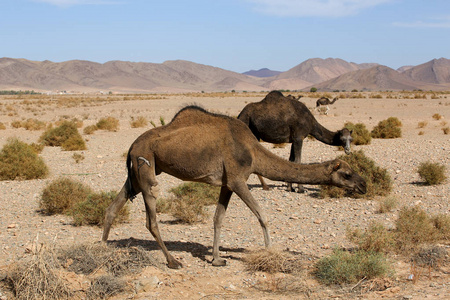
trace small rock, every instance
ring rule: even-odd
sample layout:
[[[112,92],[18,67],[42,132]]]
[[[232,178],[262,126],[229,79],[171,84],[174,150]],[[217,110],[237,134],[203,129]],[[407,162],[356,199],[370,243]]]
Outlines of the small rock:
[[[315,224],[321,224],[322,222],[322,220],[318,219],[316,219],[312,222]]]
[[[10,224],[6,227],[9,229],[13,229],[17,227],[17,224]]]

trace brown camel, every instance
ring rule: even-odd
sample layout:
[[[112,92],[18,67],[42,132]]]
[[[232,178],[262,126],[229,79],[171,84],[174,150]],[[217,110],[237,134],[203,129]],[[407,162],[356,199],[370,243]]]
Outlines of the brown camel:
[[[227,263],[219,257],[219,242],[222,223],[232,192],[236,193],[257,217],[263,230],[265,244],[267,248],[271,244],[266,219],[260,207],[251,194],[246,183],[250,174],[255,173],[274,180],[281,180],[290,182],[333,185],[347,188],[363,193],[367,192],[365,180],[352,170],[345,161],[335,160],[319,164],[299,165],[280,158],[266,149],[259,143],[245,124],[234,118],[210,113],[196,106],[189,106],[178,112],[169,124],[149,130],[136,139],[130,147],[127,157],[128,176],[119,194],[106,211],[102,240],[106,242],[114,219],[128,199],[132,199],[139,193],[143,194],[146,211],[146,225],[165,255],[169,268],[178,268],[182,266],[168,251],[160,235],[156,218],[156,199],[158,195],[158,184],[156,176],[163,172],[184,180],[202,182],[222,187],[214,217],[213,266],[222,266]]]
[[[327,115],[329,110],[329,106],[327,105],[331,105],[335,103],[335,102],[340,98],[336,97],[331,101],[326,97],[320,97],[316,102],[316,106],[315,110],[316,110],[321,106],[326,106],[326,112],[325,110],[324,114]]]
[[[304,96],[300,95],[297,97],[294,96],[290,94],[287,96],[286,97],[286,98],[294,100],[298,100]]]
[[[338,146],[343,146],[346,154],[350,153],[352,139],[350,131],[345,128],[336,132],[332,132],[321,125],[317,121],[306,105],[299,101],[295,101],[286,97],[279,91],[271,91],[262,101],[248,104],[243,109],[237,118],[242,121],[249,127],[257,139],[276,144],[287,143],[292,143],[289,160],[297,163],[301,163],[301,155],[303,140],[309,135],[326,144]],[[258,176],[264,189],[269,189],[262,178]],[[288,189],[293,191],[292,184],[288,184]],[[303,192],[303,187],[299,185],[299,190]]]

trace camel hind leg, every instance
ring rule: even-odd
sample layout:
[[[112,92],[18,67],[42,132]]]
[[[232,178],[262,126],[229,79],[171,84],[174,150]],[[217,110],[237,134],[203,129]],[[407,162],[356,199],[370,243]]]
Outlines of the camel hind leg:
[[[104,225],[103,233],[102,237],[102,241],[105,242],[107,241],[112,224],[119,211],[122,209],[128,199],[127,196],[127,186],[128,182],[125,182],[124,186],[122,188],[119,193],[116,197],[114,201],[110,204],[106,210],[105,214]]]
[[[183,265],[179,262],[170,254],[161,237],[157,222],[156,214],[156,202],[159,192],[159,188],[156,179],[154,157],[148,158],[143,160],[146,163],[139,165],[138,176],[137,176],[144,200],[146,211],[146,226],[147,228],[155,239],[165,256],[168,263],[168,267],[174,269],[179,269]]]
[[[219,253],[219,246],[220,234],[223,221],[228,205],[230,199],[233,192],[229,190],[226,186],[222,186],[220,192],[218,205],[217,205],[214,217],[214,232],[213,253],[213,257],[212,266],[226,266],[226,260],[220,258]]]

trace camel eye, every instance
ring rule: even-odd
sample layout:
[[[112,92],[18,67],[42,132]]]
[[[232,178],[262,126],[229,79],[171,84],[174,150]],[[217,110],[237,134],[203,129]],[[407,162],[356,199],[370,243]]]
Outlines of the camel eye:
[[[344,178],[348,180],[351,179],[352,175],[350,174],[345,173],[344,176]]]

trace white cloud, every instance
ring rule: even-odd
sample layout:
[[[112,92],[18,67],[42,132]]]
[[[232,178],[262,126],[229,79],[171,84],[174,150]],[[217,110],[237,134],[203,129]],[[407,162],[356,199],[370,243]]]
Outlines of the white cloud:
[[[385,3],[392,2],[395,0],[245,0],[256,5],[256,10],[269,15],[288,16],[298,17],[303,16],[339,17],[357,14],[361,11]]]
[[[118,3],[113,1],[99,0],[34,0],[34,2],[39,2],[46,3],[62,7],[65,7],[77,5],[94,5],[107,4],[111,4]]]
[[[436,21],[429,21],[423,22],[425,21],[405,22],[397,22],[393,23],[394,26],[410,28],[450,28],[450,16],[446,16],[448,17],[442,17],[433,19]]]

